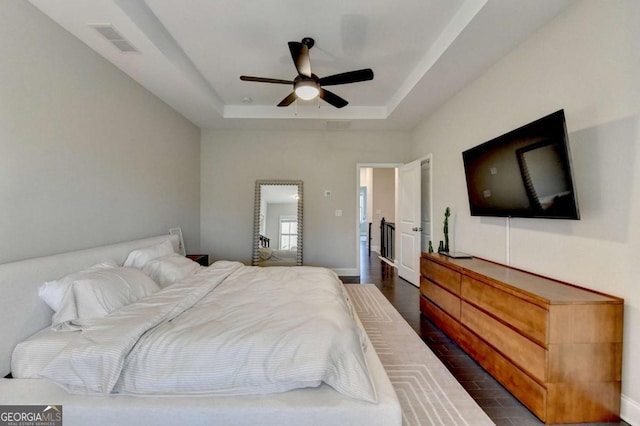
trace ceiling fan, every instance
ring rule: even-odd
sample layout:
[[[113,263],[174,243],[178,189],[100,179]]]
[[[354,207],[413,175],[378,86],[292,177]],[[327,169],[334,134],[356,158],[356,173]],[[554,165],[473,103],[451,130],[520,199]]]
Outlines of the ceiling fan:
[[[371,69],[364,69],[342,73],[320,78],[311,72],[311,67],[309,55],[309,51],[315,43],[313,38],[306,37],[300,42],[289,42],[288,44],[294,64],[299,74],[292,80],[286,80],[247,76],[240,76],[240,80],[247,81],[281,84],[292,84],[294,90],[276,106],[283,107],[290,105],[298,98],[305,100],[310,100],[318,97],[337,108],[341,108],[349,104],[346,100],[335,94],[323,88],[323,86],[337,85],[372,80],[374,75]]]

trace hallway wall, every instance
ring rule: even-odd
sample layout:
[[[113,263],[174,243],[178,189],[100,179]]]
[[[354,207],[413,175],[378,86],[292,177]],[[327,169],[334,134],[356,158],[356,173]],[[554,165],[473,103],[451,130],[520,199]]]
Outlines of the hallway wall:
[[[381,232],[380,227],[381,219],[384,217],[387,222],[395,222],[395,187],[396,183],[395,178],[396,168],[373,168],[372,179],[372,247],[377,247],[377,251],[380,251],[381,239]]]

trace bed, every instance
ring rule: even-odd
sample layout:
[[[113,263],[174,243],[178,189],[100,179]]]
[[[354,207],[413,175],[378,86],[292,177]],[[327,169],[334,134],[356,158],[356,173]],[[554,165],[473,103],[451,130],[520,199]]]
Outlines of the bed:
[[[63,405],[64,425],[105,425],[120,424],[161,425],[188,424],[192,425],[231,424],[237,425],[274,424],[320,425],[335,424],[399,425],[401,421],[400,407],[392,386],[367,336],[363,333],[364,356],[376,398],[373,402],[345,395],[326,384],[270,393],[252,393],[245,390],[237,395],[219,395],[197,389],[192,393],[176,394],[166,391],[150,394],[112,393],[113,387],[80,390],[42,378],[0,378],[0,403],[5,404],[28,405]],[[0,372],[3,377],[11,372],[11,358],[14,348],[29,337],[51,326],[52,310],[38,296],[38,289],[43,283],[106,261],[122,265],[129,254],[134,250],[169,242],[175,249],[178,243],[177,237],[160,236],[47,257],[0,265],[0,286],[3,296],[0,300],[0,328],[2,332],[0,342]],[[225,288],[238,296],[235,285],[242,285],[236,276],[234,287],[226,283],[217,285],[213,293]],[[54,364],[56,372],[73,371],[77,366],[63,363]],[[283,273],[293,273],[297,268],[281,268]],[[230,262],[221,266],[231,268],[241,268]],[[207,274],[219,274],[212,269],[203,268]],[[279,268],[266,268],[274,276]],[[362,326],[356,316],[354,320],[361,331]],[[160,297],[158,293],[142,300]],[[115,312],[126,312],[129,305]],[[201,294],[210,294],[203,289]]]
[[[259,260],[257,264],[259,266],[296,266],[297,262],[297,248],[293,248],[290,250],[278,250],[267,247],[260,247],[258,250]]]

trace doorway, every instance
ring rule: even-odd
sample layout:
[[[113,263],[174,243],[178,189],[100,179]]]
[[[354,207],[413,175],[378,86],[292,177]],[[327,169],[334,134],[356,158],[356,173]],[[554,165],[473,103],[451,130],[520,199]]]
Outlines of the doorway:
[[[356,226],[357,234],[356,252],[357,270],[360,276],[361,256],[380,256],[381,242],[380,223],[383,217],[387,222],[394,222],[396,212],[396,169],[402,164],[371,163],[373,164],[357,164],[357,176],[358,204]],[[393,265],[393,259],[387,262]]]
[[[398,170],[404,164],[392,164],[374,163],[374,164],[357,164],[358,216],[356,222],[356,233],[357,237],[356,252],[357,269],[361,275],[360,270],[361,266],[366,260],[365,256],[376,256],[398,269],[398,259],[399,237],[396,233],[392,244],[396,248],[394,255],[391,259],[384,259],[380,256],[381,246],[381,222],[383,217],[386,223],[394,226],[398,215]],[[419,271],[419,253],[428,251],[428,244],[432,237],[432,208],[431,197],[432,191],[431,178],[432,156],[428,155],[420,159],[420,168],[418,190],[415,196],[420,207],[418,218],[420,232],[412,258]],[[414,279],[404,279],[419,287],[419,279],[417,275]]]

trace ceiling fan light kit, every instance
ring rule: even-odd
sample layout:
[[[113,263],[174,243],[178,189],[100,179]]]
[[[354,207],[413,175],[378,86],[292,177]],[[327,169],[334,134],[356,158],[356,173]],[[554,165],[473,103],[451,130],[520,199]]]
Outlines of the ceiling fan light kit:
[[[304,100],[311,100],[317,97],[320,92],[319,87],[316,81],[310,80],[300,80],[295,82],[294,83],[294,91],[297,97]]]
[[[336,108],[341,108],[349,104],[346,100],[335,94],[323,88],[323,86],[346,84],[372,80],[374,75],[372,69],[364,69],[337,74],[321,78],[311,72],[311,67],[309,55],[309,49],[316,43],[312,38],[306,37],[300,42],[288,42],[289,49],[298,74],[293,80],[285,80],[270,78],[244,76],[240,76],[240,80],[247,81],[280,84],[289,84],[293,85],[293,91],[278,104],[279,107],[288,106],[297,99],[310,100],[319,97]]]

